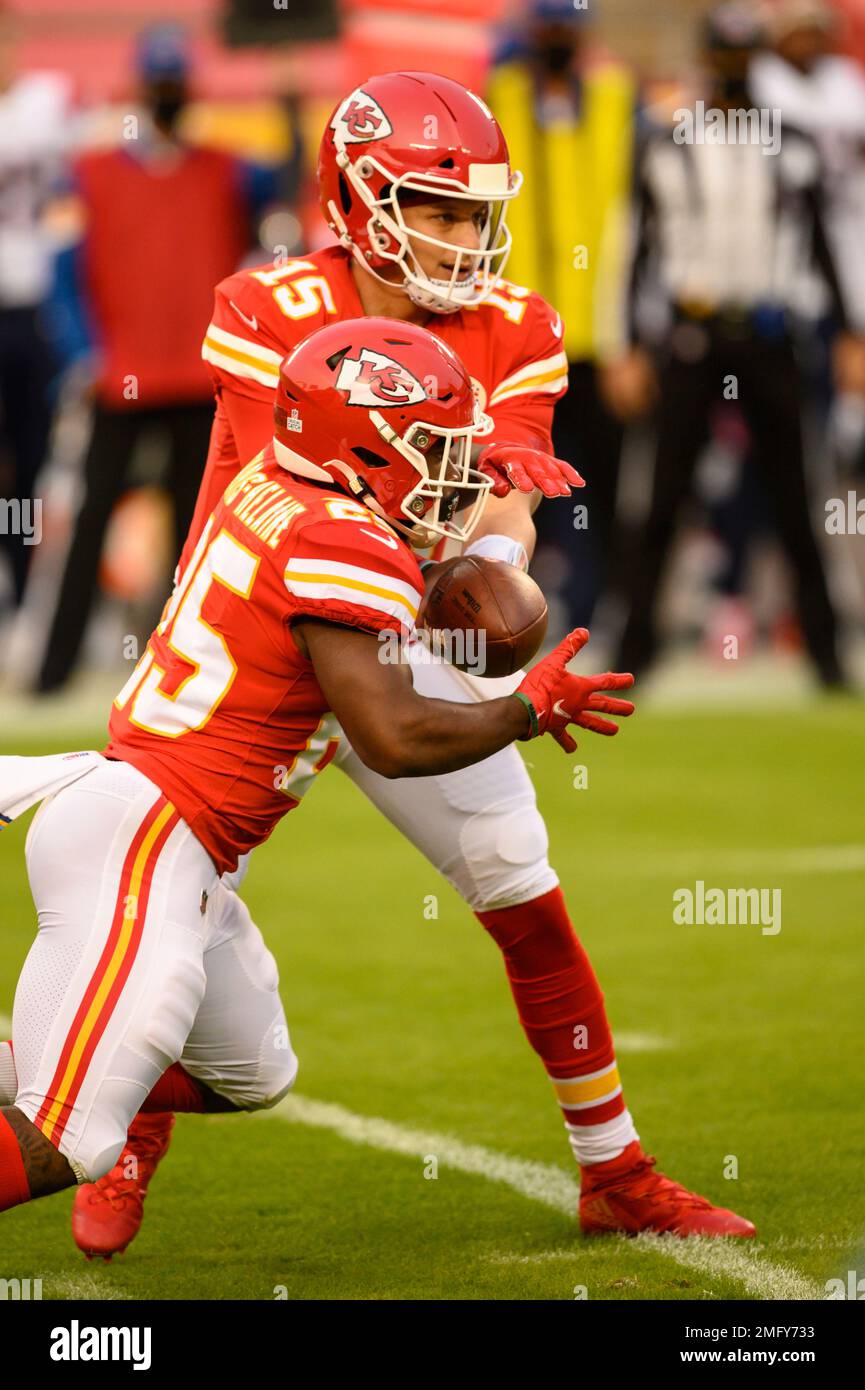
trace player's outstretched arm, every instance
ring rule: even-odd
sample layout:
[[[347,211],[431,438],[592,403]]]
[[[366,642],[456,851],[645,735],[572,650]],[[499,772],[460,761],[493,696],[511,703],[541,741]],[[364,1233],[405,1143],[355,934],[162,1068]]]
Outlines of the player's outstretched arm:
[[[293,629],[299,644],[312,661],[321,690],[363,763],[386,778],[432,775],[457,770],[489,756],[518,739],[528,739],[549,731],[569,751],[577,744],[563,730],[568,723],[576,723],[600,733],[616,733],[617,725],[599,718],[599,713],[629,715],[634,705],[602,694],[605,690],[626,688],[634,679],[626,675],[578,677],[565,672],[565,664],[589,638],[585,629],[578,630],[533,669],[516,694],[471,705],[425,698],[413,689],[410,665],[382,659],[387,649],[374,635],[304,617],[296,622]]]
[[[295,638],[312,661],[321,690],[361,760],[374,771],[389,778],[431,775],[456,770],[490,755],[525,733],[528,718],[524,707],[510,697],[490,701],[478,706],[425,698],[414,691],[410,664],[385,659],[391,650],[373,635],[325,622],[303,618],[292,625]]]

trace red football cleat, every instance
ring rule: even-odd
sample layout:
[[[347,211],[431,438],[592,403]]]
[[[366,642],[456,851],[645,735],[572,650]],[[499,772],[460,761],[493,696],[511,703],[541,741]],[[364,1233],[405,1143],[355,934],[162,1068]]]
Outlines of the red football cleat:
[[[636,1234],[644,1231],[685,1237],[690,1235],[752,1237],[757,1233],[751,1222],[726,1209],[713,1206],[709,1201],[653,1170],[657,1159],[645,1155],[636,1139],[614,1160],[581,1167],[580,1222],[583,1234],[618,1232]]]
[[[76,1193],[72,1211],[72,1234],[78,1248],[90,1259],[96,1254],[108,1262],[115,1253],[122,1253],[137,1234],[143,1220],[143,1204],[151,1178],[169,1145],[175,1120],[174,1113],[155,1113],[136,1116],[129,1128],[126,1145],[116,1165],[95,1183],[80,1185]]]

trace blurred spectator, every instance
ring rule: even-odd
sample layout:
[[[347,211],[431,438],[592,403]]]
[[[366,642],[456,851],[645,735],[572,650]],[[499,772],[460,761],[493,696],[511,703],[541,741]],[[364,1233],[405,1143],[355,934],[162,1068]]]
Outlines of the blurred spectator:
[[[781,110],[783,124],[810,133],[820,148],[825,173],[827,234],[834,254],[851,326],[860,334],[865,333],[865,74],[855,60],[832,51],[839,17],[823,0],[777,0],[766,11],[770,49],[755,56],[750,72],[753,97],[759,105]],[[836,380],[838,388],[831,433],[843,453],[862,454],[865,440],[865,363],[861,349],[843,342],[836,353]]]
[[[829,176],[859,160],[865,129],[865,75],[855,60],[831,51],[838,15],[822,0],[778,0],[764,9],[768,47],[754,56],[749,73],[751,92],[757,105],[780,109],[785,123],[810,133],[820,141]]]
[[[48,389],[53,367],[41,312],[51,284],[53,249],[42,223],[42,212],[60,173],[66,135],[68,94],[65,79],[50,72],[15,75],[16,19],[0,8],[0,411],[0,449],[0,492],[4,499],[16,501],[33,521],[34,484],[45,454],[50,430],[51,408]],[[22,598],[32,546],[13,530],[14,512],[9,512],[0,540],[11,561],[14,600],[17,606]]]
[[[564,560],[568,625],[588,622],[599,592],[608,555],[617,484],[622,427],[603,405],[598,386],[599,363],[616,345],[607,336],[616,319],[609,309],[621,269],[621,218],[631,178],[635,85],[626,69],[590,48],[586,10],[575,9],[572,0],[534,0],[525,28],[508,36],[489,79],[488,98],[505,129],[513,165],[524,173],[524,188],[507,212],[514,242],[505,272],[510,279],[540,292],[560,315],[564,325],[563,343],[569,360],[569,390],[556,408],[554,431],[555,452],[573,462],[586,480],[587,529],[574,529],[574,517],[566,508],[541,508],[536,516],[540,550],[552,544]]]
[[[654,606],[681,504],[686,496],[714,406],[736,399],[749,429],[754,460],[771,501],[780,539],[795,578],[797,604],[805,639],[822,681],[830,686],[843,680],[836,648],[836,627],[821,556],[810,523],[800,414],[802,382],[791,335],[791,312],[800,306],[804,283],[819,269],[841,331],[835,343],[838,361],[861,354],[862,342],[848,334],[846,312],[823,226],[820,160],[816,146],[807,136],[760,119],[749,88],[749,63],[761,36],[748,11],[724,5],[707,20],[704,32],[705,86],[692,110],[676,112],[677,127],[651,135],[637,160],[639,226],[634,257],[630,331],[633,346],[625,362],[638,388],[621,399],[622,414],[647,407],[653,366],[641,339],[649,337],[638,313],[641,286],[653,279],[668,307],[666,327],[658,342],[661,354],[658,429],[650,510],[635,551],[629,586],[629,615],[616,665],[639,673],[650,663],[657,645]]]
[[[256,215],[273,194],[267,177],[221,151],[183,143],[177,132],[178,121],[190,96],[189,58],[183,32],[170,25],[147,30],[139,42],[138,66],[143,114],[124,116],[124,136],[118,148],[83,155],[75,170],[85,229],[78,255],[78,278],[83,294],[82,317],[91,320],[95,334],[93,433],[84,465],[85,489],[37,686],[44,693],[64,684],[75,664],[94,597],[103,538],[112,509],[124,489],[133,453],[142,433],[157,430],[168,438],[168,482],[174,505],[176,554],[187,532],[208,447],[212,413],[212,384],[200,357],[200,343],[211,312],[214,285],[237,266],[252,239]]]

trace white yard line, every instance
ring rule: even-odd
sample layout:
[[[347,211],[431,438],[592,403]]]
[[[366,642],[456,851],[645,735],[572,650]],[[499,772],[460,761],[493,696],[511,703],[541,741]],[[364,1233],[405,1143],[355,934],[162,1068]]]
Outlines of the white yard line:
[[[288,1097],[273,1109],[262,1114],[289,1122],[330,1130],[353,1143],[424,1160],[434,1156],[441,1165],[505,1184],[522,1195],[538,1201],[563,1213],[573,1215],[579,1196],[579,1185],[570,1173],[553,1165],[512,1158],[479,1145],[470,1145],[452,1137],[432,1132],[409,1129],[381,1118],[358,1115],[336,1104],[322,1102],[297,1095]]]
[[[410,1129],[382,1118],[358,1115],[339,1105],[293,1095],[263,1115],[287,1122],[328,1130],[353,1143],[426,1161],[434,1156],[442,1166],[504,1184],[521,1195],[575,1219],[580,1188],[573,1175],[555,1165],[516,1159],[478,1145],[469,1145],[449,1135]],[[642,1235],[629,1242],[628,1249],[659,1255],[710,1277],[731,1278],[760,1299],[825,1299],[825,1289],[788,1266],[776,1264],[753,1255],[746,1246],[731,1241]],[[585,1259],[590,1251],[582,1246],[573,1256]],[[558,1258],[558,1252],[550,1252],[543,1258]]]
[[[729,1278],[739,1282],[760,1300],[826,1300],[826,1288],[786,1264],[776,1264],[757,1257],[741,1243],[704,1237],[685,1240],[642,1235],[635,1238],[634,1244],[656,1254],[663,1243],[662,1253],[686,1268],[705,1275]]]
[[[627,1248],[661,1255],[698,1274],[730,1278],[743,1284],[761,1300],[826,1300],[826,1290],[787,1265],[775,1265],[755,1257],[752,1250],[740,1244],[695,1237],[685,1240],[674,1238],[665,1239],[648,1234],[631,1240],[625,1237],[618,1238],[627,1244]],[[497,1253],[487,1258],[493,1264],[527,1266],[580,1261],[585,1265],[586,1251],[584,1245],[570,1250],[556,1249],[528,1254]]]

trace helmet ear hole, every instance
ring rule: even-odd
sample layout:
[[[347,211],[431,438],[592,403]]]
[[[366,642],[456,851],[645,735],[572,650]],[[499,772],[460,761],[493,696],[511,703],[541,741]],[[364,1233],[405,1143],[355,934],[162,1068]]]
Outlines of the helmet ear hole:
[[[360,461],[367,466],[375,469],[389,466],[389,460],[369,449],[363,446],[355,446],[352,451]]]
[[[340,171],[338,179],[338,185],[340,201],[343,213],[347,215],[351,212],[353,201],[350,188],[344,174]]]

